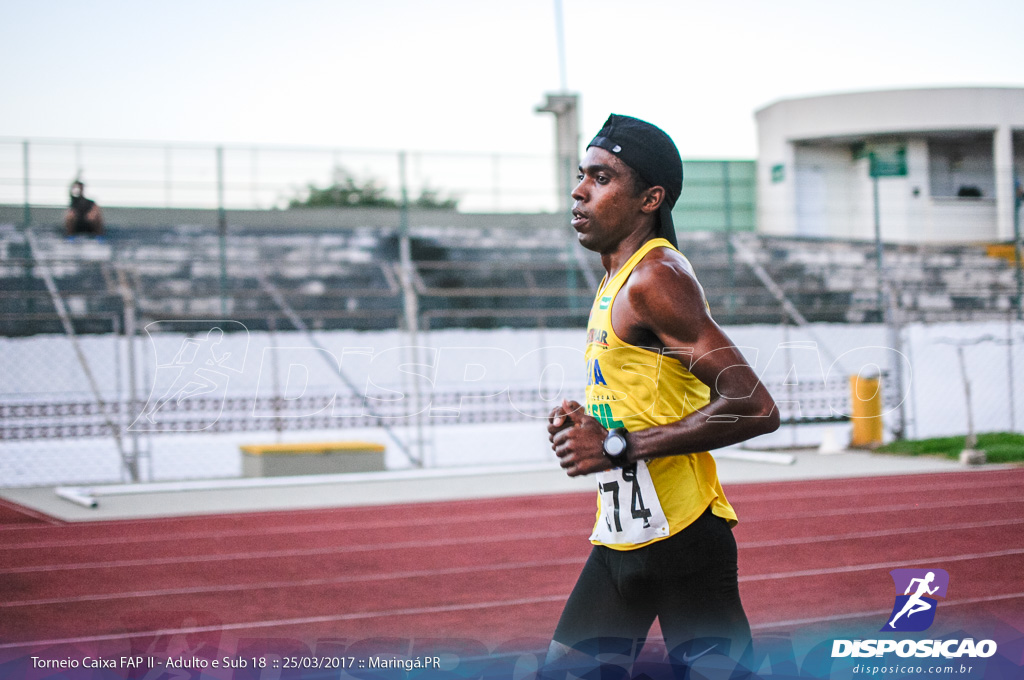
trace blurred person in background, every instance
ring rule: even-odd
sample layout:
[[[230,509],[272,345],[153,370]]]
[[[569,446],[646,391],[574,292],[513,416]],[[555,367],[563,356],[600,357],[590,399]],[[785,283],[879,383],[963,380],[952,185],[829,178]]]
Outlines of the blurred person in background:
[[[84,183],[77,178],[70,186],[70,205],[65,214],[64,224],[66,237],[73,238],[79,235],[100,236],[104,235],[104,226],[101,208],[93,201],[84,196]]]

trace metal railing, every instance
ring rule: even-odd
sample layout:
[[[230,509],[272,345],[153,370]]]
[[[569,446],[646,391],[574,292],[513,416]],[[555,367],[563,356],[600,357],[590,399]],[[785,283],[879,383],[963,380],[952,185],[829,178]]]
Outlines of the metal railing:
[[[552,212],[559,206],[552,158],[536,154],[369,150],[342,148],[253,145],[225,145],[130,141],[0,138],[0,204],[35,206],[67,206],[69,184],[78,176],[86,185],[86,194],[104,206],[217,209],[286,209],[291,201],[307,199],[310,184],[324,189],[348,176],[358,185],[379,187],[382,197],[399,202],[404,192],[411,202],[453,199],[464,212]]]
[[[323,190],[334,185],[340,190],[348,177],[358,186],[379,190],[380,198],[398,206],[405,198],[411,207],[437,205],[453,199],[461,213],[549,213],[559,211],[562,202],[551,156],[504,152],[486,153],[253,145],[226,145],[136,141],[0,138],[0,205],[22,206],[21,224],[31,224],[33,207],[66,207],[70,182],[79,177],[86,183],[86,195],[105,207],[247,210],[278,210],[308,198],[310,185]],[[740,160],[684,160],[686,181],[673,215],[678,231],[752,232],[755,218],[755,162]]]

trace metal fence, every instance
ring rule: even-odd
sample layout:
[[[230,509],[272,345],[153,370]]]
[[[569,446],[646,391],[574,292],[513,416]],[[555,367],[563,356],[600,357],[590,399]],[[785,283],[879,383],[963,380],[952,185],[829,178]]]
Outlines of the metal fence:
[[[399,203],[405,198],[413,205],[441,205],[451,199],[465,213],[556,213],[564,201],[558,194],[554,158],[537,154],[401,151],[311,147],[246,146],[76,140],[0,138],[0,205],[23,205],[25,216],[18,222],[29,223],[31,206],[66,206],[70,182],[79,177],[87,184],[86,193],[102,206],[184,209],[263,210],[286,209],[292,201],[308,199],[310,185],[323,189],[343,183],[350,176],[357,186],[373,186],[383,199]],[[684,190],[674,213],[679,231],[753,231],[755,215],[755,163],[743,160],[686,160]]]
[[[553,460],[544,442],[543,416],[563,398],[581,399],[583,392],[582,330],[421,331],[415,340],[407,331],[253,332],[230,320],[149,323],[134,336],[124,334],[124,323],[111,317],[109,334],[85,336],[49,335],[0,339],[0,487],[235,477],[241,475],[241,445],[363,439],[386,445],[389,467],[430,466]],[[960,436],[991,431],[1020,431],[1024,422],[1024,325],[1012,318],[1002,321],[903,325],[897,329],[879,324],[727,327],[779,404],[785,428],[757,446],[818,446],[827,434],[841,446],[852,410],[849,375],[876,370],[883,374],[885,439]],[[489,433],[473,427],[499,427]]]
[[[447,425],[532,424],[561,393],[582,394],[582,360],[570,352],[558,366],[564,379],[555,380],[542,359],[506,366],[495,381],[473,386],[464,377],[430,382],[393,369],[426,362],[441,349],[474,342],[483,355],[531,356],[582,347],[581,333],[601,270],[594,258],[573,247],[564,226],[552,227],[543,215],[516,216],[516,224],[495,227],[485,216],[461,215],[426,225],[395,209],[372,227],[357,223],[279,233],[269,209],[270,229],[234,224],[222,231],[180,223],[161,229],[112,230],[105,240],[64,241],[56,224],[0,228],[0,485],[238,476],[239,444],[312,438],[365,437],[386,440],[392,465],[449,465],[466,461],[450,456],[442,435]],[[881,269],[873,242],[785,238],[742,233],[753,227],[753,163],[709,162],[689,165],[681,209],[688,219],[681,242],[703,284],[715,319],[740,335],[791,424],[785,445],[814,444],[814,427],[843,422],[849,412],[848,376],[870,366],[885,374],[888,436],[922,437],[1019,428],[1024,419],[1024,399],[1018,394],[1024,358],[1015,268],[1002,254],[984,246],[884,245]],[[131,205],[216,206],[220,185],[226,207],[279,206],[319,173],[325,182],[357,153],[322,151],[287,151],[263,173],[272,150],[166,148],[17,141],[3,147],[1,202],[63,205],[67,176],[83,166],[90,188]],[[488,208],[512,210],[517,195],[500,177],[513,159],[448,155],[453,165],[472,175],[461,186]],[[389,177],[387,187],[442,188],[439,157],[367,153],[365,177]],[[366,347],[391,357],[387,376],[354,369]],[[505,454],[489,450],[487,460],[514,460],[519,441],[508,435]],[[293,360],[274,349],[283,347],[303,355]],[[401,184],[400,159],[405,158],[408,186]],[[250,362],[245,369],[231,363],[244,354]],[[293,388],[304,370],[304,390]],[[841,370],[826,370],[845,356]]]
[[[415,339],[406,331],[356,332],[251,332],[235,321],[150,322],[135,336],[121,332],[88,336],[48,335],[0,340],[5,381],[0,396],[0,487],[239,477],[242,444],[367,439],[387,445],[391,467],[479,464],[553,459],[543,439],[545,415],[564,398],[581,399],[584,392],[581,331],[424,331]],[[815,376],[795,385],[790,374],[803,357],[787,356],[783,364],[761,361],[763,377],[778,400],[784,422],[797,426],[844,422],[852,411],[846,375]],[[500,440],[481,432],[486,444],[461,451],[446,449],[446,431],[483,424],[517,426]]]
[[[138,142],[0,138],[0,204],[67,205],[70,181],[79,176],[87,186],[85,191],[102,205],[159,208],[285,209],[292,200],[306,200],[310,184],[325,189],[347,175],[361,186],[371,183],[387,198],[399,202],[404,194],[413,202],[432,194],[440,201],[454,198],[461,210],[469,212],[553,212],[558,206],[553,160],[547,156],[523,154],[365,150],[340,148],[215,145]]]

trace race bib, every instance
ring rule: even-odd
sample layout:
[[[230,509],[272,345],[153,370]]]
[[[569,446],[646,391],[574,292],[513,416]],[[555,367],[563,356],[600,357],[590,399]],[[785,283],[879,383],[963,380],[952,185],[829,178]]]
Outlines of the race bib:
[[[606,544],[642,544],[654,539],[667,537],[669,533],[668,522],[660,503],[645,460],[623,468],[605,471],[597,474],[599,498],[599,513],[590,540]]]

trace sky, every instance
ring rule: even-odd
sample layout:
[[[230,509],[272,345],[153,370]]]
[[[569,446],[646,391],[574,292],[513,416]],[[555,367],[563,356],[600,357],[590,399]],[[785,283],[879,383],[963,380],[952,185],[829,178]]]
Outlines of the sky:
[[[554,150],[553,117],[533,111],[548,93],[560,89],[554,0],[349,2],[340,0],[127,2],[104,0],[85,2],[0,0],[0,137],[142,140],[544,154]],[[976,85],[1024,86],[1024,1],[1004,0],[947,3],[930,0],[863,0],[840,3],[827,0],[735,0],[731,2],[563,0],[567,85],[581,97],[581,142],[591,138],[609,112],[639,116],[659,125],[673,136],[684,158],[755,158],[756,150],[755,110],[780,99],[836,92],[910,87]]]

